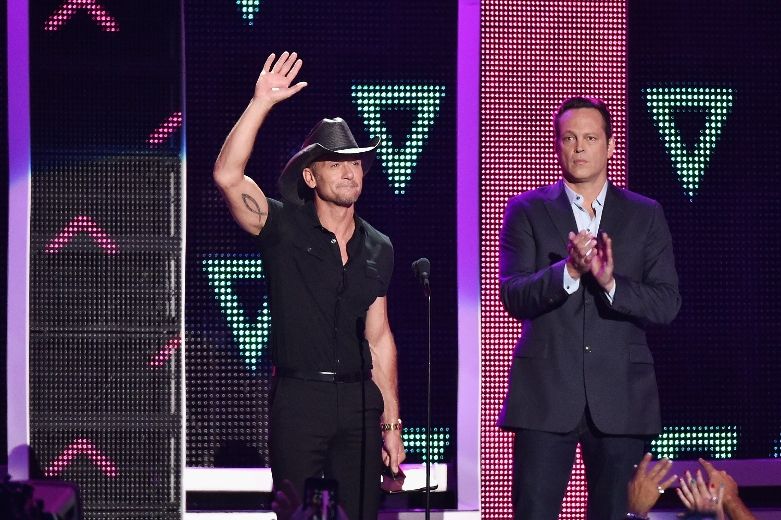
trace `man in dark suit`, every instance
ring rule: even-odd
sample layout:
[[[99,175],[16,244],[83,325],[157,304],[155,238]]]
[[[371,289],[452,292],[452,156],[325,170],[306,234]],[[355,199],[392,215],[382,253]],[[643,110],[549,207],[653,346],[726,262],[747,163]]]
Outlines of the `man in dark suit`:
[[[555,147],[563,178],[555,184],[518,195],[508,202],[500,238],[500,286],[502,302],[511,316],[522,321],[522,332],[514,351],[509,388],[498,423],[501,428],[514,432],[513,503],[516,517],[525,520],[551,520],[558,517],[578,442],[582,448],[589,493],[588,517],[592,520],[618,519],[626,516],[626,489],[636,463],[642,458],[645,442],[661,430],[658,395],[652,356],[646,341],[646,326],[669,323],[678,313],[680,301],[670,233],[660,205],[655,201],[611,185],[607,179],[607,163],[615,148],[610,114],[602,100],[578,97],[565,100],[554,116]]]

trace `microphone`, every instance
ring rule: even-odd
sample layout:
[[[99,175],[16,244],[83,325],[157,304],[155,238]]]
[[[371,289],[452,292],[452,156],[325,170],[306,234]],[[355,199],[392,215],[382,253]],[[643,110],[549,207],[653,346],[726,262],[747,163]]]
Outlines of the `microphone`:
[[[431,269],[430,261],[426,258],[420,258],[412,263],[412,269],[415,275],[421,283],[428,294],[429,289],[429,285],[430,267]]]

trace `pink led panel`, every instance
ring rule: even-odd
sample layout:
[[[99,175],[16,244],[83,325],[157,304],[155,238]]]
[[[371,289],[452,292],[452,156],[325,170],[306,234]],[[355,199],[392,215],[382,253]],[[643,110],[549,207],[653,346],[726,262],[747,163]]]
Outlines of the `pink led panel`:
[[[520,330],[519,324],[507,316],[498,297],[498,237],[506,201],[515,194],[553,182],[560,177],[553,149],[552,113],[564,98],[574,95],[596,96],[606,101],[613,115],[617,149],[609,165],[609,176],[616,185],[625,186],[626,149],[626,0],[581,1],[483,0],[481,6],[481,234],[481,333],[482,337],[481,430],[481,516],[486,519],[511,518],[511,435],[498,430],[495,424],[505,394],[512,349]],[[586,496],[584,474],[579,452],[562,510],[561,519],[580,519],[584,517]]]
[[[80,10],[86,10],[89,15],[100,27],[102,31],[109,32],[119,32],[119,26],[116,20],[110,13],[94,0],[69,0],[64,2],[60,7],[47,18],[44,25],[44,30],[49,31],[57,31],[63,26]]]
[[[45,476],[50,478],[58,475],[73,462],[76,457],[83,455],[92,461],[100,470],[105,476],[113,478],[118,476],[118,469],[112,460],[95,447],[93,443],[89,439],[79,438],[72,443],[59,455],[50,464],[44,472]]]
[[[110,236],[87,215],[79,215],[70,221],[47,245],[45,249],[46,253],[57,253],[63,250],[71,241],[75,235],[82,233],[87,233],[106,254],[115,254],[119,252],[118,246]]]
[[[148,363],[149,366],[158,368],[164,366],[169,361],[176,351],[181,345],[181,338],[177,336],[177,337],[170,339],[152,358]]]
[[[177,111],[173,113],[157,128],[149,135],[146,142],[150,145],[158,145],[166,142],[173,133],[181,127],[182,123],[182,113]]]

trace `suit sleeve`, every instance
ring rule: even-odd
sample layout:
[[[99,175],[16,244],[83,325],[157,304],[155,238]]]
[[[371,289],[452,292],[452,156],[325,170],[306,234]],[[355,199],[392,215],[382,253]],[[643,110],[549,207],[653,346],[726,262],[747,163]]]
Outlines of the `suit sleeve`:
[[[681,305],[681,299],[678,288],[678,279],[674,263],[672,238],[661,206],[655,202],[649,230],[645,236],[638,235],[638,239],[643,239],[643,271],[642,280],[635,280],[619,274],[614,274],[616,281],[616,289],[611,308],[620,313],[637,318],[647,323],[658,324],[668,324],[676,317]],[[618,264],[617,271],[621,272]]]
[[[563,285],[563,275],[566,259],[538,268],[537,261],[537,248],[527,206],[522,200],[516,198],[511,200],[508,204],[500,233],[499,258],[500,292],[502,303],[510,315],[517,319],[532,319],[561,305],[569,296]]]

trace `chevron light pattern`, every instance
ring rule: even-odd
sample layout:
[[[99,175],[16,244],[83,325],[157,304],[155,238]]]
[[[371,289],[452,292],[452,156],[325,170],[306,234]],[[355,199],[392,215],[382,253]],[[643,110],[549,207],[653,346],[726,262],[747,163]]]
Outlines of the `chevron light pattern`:
[[[445,93],[445,87],[437,85],[393,84],[380,84],[372,85],[358,84],[352,86],[352,96],[363,119],[367,133],[372,137],[379,136],[381,141],[377,154],[388,177],[390,186],[396,195],[403,195],[411,182],[413,174],[440,107],[440,102]],[[416,114],[408,133],[402,138],[392,136],[383,117],[383,111],[414,110]]]
[[[661,87],[644,89],[648,108],[659,131],[666,149],[671,158],[679,180],[687,196],[692,201],[703,180],[704,175],[733,104],[733,90],[729,88],[695,87]],[[701,112],[706,116],[704,128],[700,130],[699,137],[692,148],[687,147],[683,141],[681,131],[675,119],[675,113],[680,111]]]
[[[235,291],[234,282],[238,280],[244,280],[253,279],[260,280],[264,278],[261,260],[257,258],[225,257],[227,258],[208,258],[203,260],[203,266],[222,311],[226,318],[241,355],[250,370],[255,370],[268,343],[270,326],[270,314],[267,297],[263,295],[263,302],[256,316],[250,317],[242,307]]]

